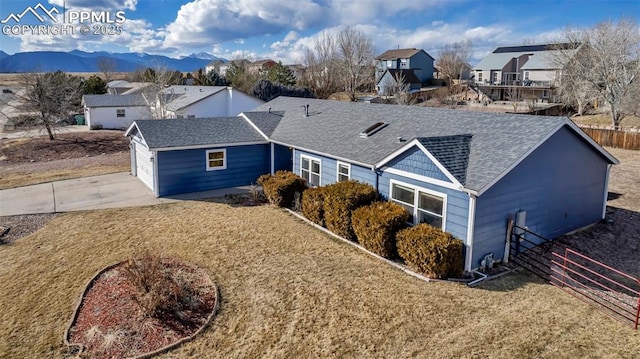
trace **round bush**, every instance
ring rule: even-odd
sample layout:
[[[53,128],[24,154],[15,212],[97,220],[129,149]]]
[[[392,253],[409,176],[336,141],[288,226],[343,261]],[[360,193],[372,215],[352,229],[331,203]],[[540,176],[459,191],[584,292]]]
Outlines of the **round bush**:
[[[411,268],[430,277],[435,278],[460,277],[463,271],[463,242],[452,235],[439,229],[425,223],[416,226],[402,230],[397,235],[397,247],[398,253],[406,262]]]

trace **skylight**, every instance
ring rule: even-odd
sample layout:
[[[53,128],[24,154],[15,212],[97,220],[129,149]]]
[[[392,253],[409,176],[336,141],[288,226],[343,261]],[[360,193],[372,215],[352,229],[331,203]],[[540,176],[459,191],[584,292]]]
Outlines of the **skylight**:
[[[359,134],[361,136],[360,137],[364,138],[369,137],[378,131],[387,126],[387,124],[383,122],[377,122]]]

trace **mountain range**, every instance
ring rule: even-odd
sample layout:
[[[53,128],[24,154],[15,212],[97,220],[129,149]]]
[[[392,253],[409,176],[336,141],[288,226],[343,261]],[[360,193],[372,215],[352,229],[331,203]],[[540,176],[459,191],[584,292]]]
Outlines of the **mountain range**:
[[[0,50],[0,73],[45,72],[60,70],[66,72],[100,72],[98,64],[102,59],[109,59],[115,66],[114,72],[128,72],[143,68],[162,66],[167,69],[188,72],[196,71],[200,68],[205,68],[206,64],[216,59],[225,60],[206,53],[198,53],[178,58],[171,58],[166,56],[141,53],[128,53],[88,52],[77,50],[67,52],[49,51],[21,52],[10,55]]]

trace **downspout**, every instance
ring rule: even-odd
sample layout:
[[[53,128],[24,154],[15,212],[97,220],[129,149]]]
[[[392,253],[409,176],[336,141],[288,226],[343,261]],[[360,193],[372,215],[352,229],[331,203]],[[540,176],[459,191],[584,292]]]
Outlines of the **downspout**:
[[[272,142],[270,142],[270,173],[272,176],[275,172],[275,164],[274,143]]]
[[[153,164],[153,185],[154,189],[153,190],[154,194],[156,197],[160,197],[159,194],[159,184],[158,173],[159,161],[157,155],[158,157],[158,151],[151,151],[151,157]]]
[[[606,211],[608,195],[608,186],[609,182],[610,172],[612,165],[613,164],[608,164],[605,176],[604,191],[603,205],[602,212],[602,219],[605,219],[606,215]]]
[[[475,222],[476,202],[477,196],[468,192],[469,200],[469,207],[467,229],[467,242],[465,264],[465,271],[471,274],[472,270],[472,265],[474,233]]]

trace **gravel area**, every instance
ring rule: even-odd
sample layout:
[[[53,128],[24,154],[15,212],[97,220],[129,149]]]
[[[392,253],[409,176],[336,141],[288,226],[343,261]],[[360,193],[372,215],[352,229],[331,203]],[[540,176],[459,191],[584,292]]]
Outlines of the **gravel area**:
[[[0,227],[9,228],[9,231],[4,235],[0,237],[0,244],[8,244],[13,242],[38,230],[59,214],[52,213],[50,214],[43,214],[21,215],[0,217]]]

